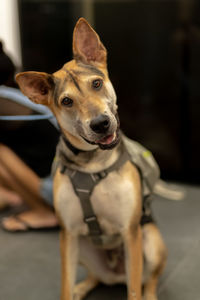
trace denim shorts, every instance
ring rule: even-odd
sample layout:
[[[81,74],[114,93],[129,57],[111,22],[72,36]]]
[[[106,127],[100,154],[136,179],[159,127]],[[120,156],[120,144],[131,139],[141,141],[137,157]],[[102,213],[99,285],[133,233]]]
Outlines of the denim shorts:
[[[41,180],[40,189],[40,193],[41,195],[44,199],[46,203],[53,207],[53,180],[51,176],[48,176],[42,179]]]

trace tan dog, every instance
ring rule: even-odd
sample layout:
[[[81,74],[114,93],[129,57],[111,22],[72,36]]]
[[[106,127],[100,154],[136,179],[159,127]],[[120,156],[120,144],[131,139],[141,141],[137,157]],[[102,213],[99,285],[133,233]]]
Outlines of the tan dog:
[[[73,176],[78,171],[95,174],[109,168],[118,161],[122,154],[123,148],[120,139],[115,92],[109,79],[106,62],[107,55],[106,50],[96,33],[82,17],[75,26],[73,37],[73,49],[74,59],[66,64],[58,71],[53,74],[34,72],[26,72],[18,74],[16,78],[22,92],[34,102],[47,105],[55,115],[57,119],[64,137],[61,143],[61,152],[64,151],[65,167],[72,171],[71,175],[62,171],[58,165],[54,180],[54,199],[55,209],[62,225],[61,236],[62,276],[62,300],[81,299],[100,282],[110,285],[118,283],[126,283],[128,288],[128,300],[142,300],[142,287],[144,300],[157,300],[156,291],[158,279],[166,262],[166,250],[159,232],[154,223],[148,223],[143,226],[140,225],[142,210],[141,183],[138,170],[128,159],[115,170],[111,170],[93,189],[89,198],[95,215],[84,219],[82,207],[78,196],[72,183]],[[85,265],[89,273],[88,278],[75,286],[76,271],[78,261]],[[97,217],[99,229],[98,239],[104,238],[104,242],[95,244],[95,236],[91,236],[90,222],[95,222]],[[83,189],[78,191],[84,193]]]

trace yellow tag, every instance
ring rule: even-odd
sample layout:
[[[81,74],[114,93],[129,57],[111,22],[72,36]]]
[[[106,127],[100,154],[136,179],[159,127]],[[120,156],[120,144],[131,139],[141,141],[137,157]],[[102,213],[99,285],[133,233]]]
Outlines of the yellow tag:
[[[147,158],[151,156],[153,154],[148,150],[143,152],[143,157]]]

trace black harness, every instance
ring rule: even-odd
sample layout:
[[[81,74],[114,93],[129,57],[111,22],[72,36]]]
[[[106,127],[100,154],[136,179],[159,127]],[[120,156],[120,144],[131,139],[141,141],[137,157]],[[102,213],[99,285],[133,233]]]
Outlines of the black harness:
[[[127,161],[131,161],[130,156],[126,149],[124,145],[123,146],[122,153],[117,161],[113,165],[106,169],[100,172],[94,173],[89,173],[83,172],[69,168],[63,161],[68,160],[66,156],[62,151],[58,151],[58,156],[61,158],[59,162],[61,174],[67,174],[69,177],[73,186],[74,190],[78,197],[80,201],[83,212],[84,217],[84,221],[87,225],[89,230],[89,235],[94,243],[97,245],[103,244],[102,238],[103,232],[101,228],[96,215],[92,206],[90,199],[95,186],[111,172],[120,169]],[[148,223],[153,222],[153,219],[151,215],[150,204],[150,196],[143,198],[143,214],[141,220],[141,225]],[[79,155],[78,154],[83,151],[76,148],[65,138],[61,137],[65,143],[65,144],[75,155]]]

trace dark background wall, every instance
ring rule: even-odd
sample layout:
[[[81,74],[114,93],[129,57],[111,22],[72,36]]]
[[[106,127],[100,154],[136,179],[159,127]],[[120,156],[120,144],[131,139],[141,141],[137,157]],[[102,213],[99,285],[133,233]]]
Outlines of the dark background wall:
[[[132,1],[97,1],[93,0],[92,17],[95,27],[108,51],[108,60],[111,79],[118,95],[119,111],[122,128],[128,136],[140,142],[152,151],[161,168],[163,178],[196,183],[200,183],[200,160],[199,151],[200,139],[199,135],[200,121],[200,27],[200,6],[199,1],[136,0]],[[67,60],[71,59],[71,52],[72,32],[76,21],[80,16],[84,16],[84,1],[36,0],[19,0],[20,23],[23,63],[24,70],[33,70],[53,72],[62,66]]]

